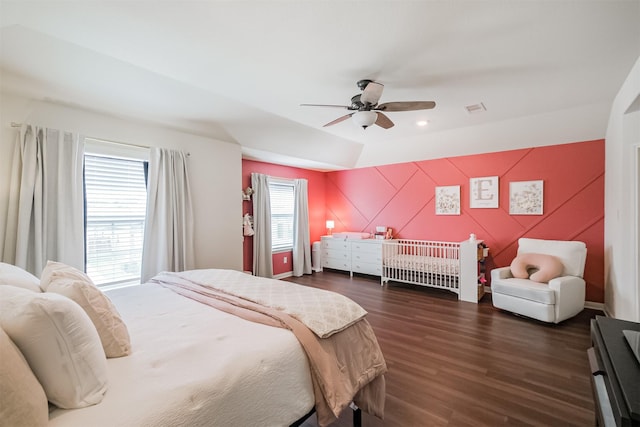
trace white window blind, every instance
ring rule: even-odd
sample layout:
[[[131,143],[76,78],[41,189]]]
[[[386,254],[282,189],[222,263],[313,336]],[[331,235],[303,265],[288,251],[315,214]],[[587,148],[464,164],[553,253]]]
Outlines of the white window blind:
[[[86,238],[86,272],[98,286],[117,285],[140,282],[143,239],[146,210],[146,187],[143,161],[89,155],[85,155]]]
[[[294,189],[293,183],[281,182],[269,182],[271,211],[272,250],[277,251],[290,250],[293,246]]]

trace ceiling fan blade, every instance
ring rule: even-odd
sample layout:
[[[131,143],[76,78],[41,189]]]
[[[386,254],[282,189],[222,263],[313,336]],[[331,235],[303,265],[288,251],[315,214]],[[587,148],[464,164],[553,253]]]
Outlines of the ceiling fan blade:
[[[340,105],[324,104],[300,104],[300,106],[304,106],[321,107],[332,107],[348,109],[351,107],[349,106]]]
[[[433,109],[436,104],[432,101],[409,101],[405,102],[390,102],[381,104],[374,109],[386,112],[407,111]]]
[[[376,121],[375,124],[385,129],[388,129],[394,126],[394,123],[385,115],[381,112],[377,110],[377,116],[378,116]]]
[[[364,103],[368,103],[372,105],[376,105],[381,97],[384,85],[376,82],[370,81],[366,86],[361,94],[360,101]]]
[[[350,118],[354,113],[350,113],[350,114],[345,115],[338,118],[324,125],[323,127],[327,127],[341,122]]]

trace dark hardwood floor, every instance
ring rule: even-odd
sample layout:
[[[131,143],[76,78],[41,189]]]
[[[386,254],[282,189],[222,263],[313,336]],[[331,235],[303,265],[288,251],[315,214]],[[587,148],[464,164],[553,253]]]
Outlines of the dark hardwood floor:
[[[594,426],[594,406],[589,379],[590,374],[586,352],[590,346],[589,319],[602,312],[587,309],[577,316],[558,325],[552,325],[521,317],[495,309],[488,294],[477,304],[459,302],[455,294],[434,289],[395,283],[381,287],[377,277],[356,275],[352,280],[347,273],[326,271],[307,276],[285,279],[301,284],[334,291],[350,297],[368,311],[367,319],[374,329],[387,363],[385,419],[383,421],[363,413],[363,426],[582,426]],[[347,410],[334,425],[338,427],[351,425],[351,411]],[[317,427],[314,415],[302,427]]]

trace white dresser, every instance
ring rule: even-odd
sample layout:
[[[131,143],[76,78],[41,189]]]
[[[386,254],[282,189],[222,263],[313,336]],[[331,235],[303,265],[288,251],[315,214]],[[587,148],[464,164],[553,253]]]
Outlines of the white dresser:
[[[378,276],[382,276],[382,244],[383,240],[371,239],[361,240],[351,240],[351,273],[360,273]]]
[[[349,271],[351,275],[358,273],[381,276],[382,272],[382,240],[372,239],[339,239],[328,236],[321,237],[322,255],[322,266],[328,268],[346,271]]]
[[[351,267],[351,248],[349,240],[335,239],[330,236],[321,236],[322,258],[322,264],[323,268],[329,268],[341,270],[350,271]]]

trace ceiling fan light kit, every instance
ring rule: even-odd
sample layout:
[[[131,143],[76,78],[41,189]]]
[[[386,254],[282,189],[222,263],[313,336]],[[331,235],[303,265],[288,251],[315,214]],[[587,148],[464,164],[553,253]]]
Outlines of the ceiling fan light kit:
[[[375,123],[379,115],[374,111],[357,111],[352,115],[352,119],[355,124],[359,127],[365,129]]]
[[[384,86],[380,83],[368,79],[364,79],[357,82],[357,85],[363,92],[354,96],[351,99],[350,105],[346,106],[340,105],[316,104],[301,104],[301,106],[318,106],[343,108],[354,112],[340,117],[324,125],[323,127],[331,126],[351,118],[356,125],[365,129],[374,124],[375,124],[387,130],[395,125],[382,111],[388,112],[411,111],[431,109],[435,107],[435,102],[429,101],[389,102],[387,103],[377,104],[381,97]]]

